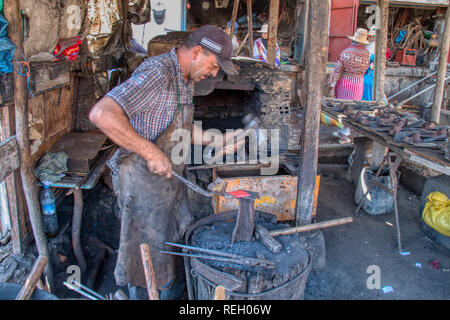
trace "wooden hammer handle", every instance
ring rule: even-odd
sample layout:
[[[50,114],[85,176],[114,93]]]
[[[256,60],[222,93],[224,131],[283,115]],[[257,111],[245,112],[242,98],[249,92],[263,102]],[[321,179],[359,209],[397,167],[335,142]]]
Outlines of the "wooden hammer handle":
[[[145,275],[147,287],[148,294],[150,300],[159,300],[159,296],[157,288],[156,279],[151,258],[149,245],[144,243],[140,245],[140,247],[142,258]]]
[[[296,227],[270,231],[269,233],[272,237],[276,236],[285,235],[296,233],[309,231],[324,228],[340,225],[353,222],[353,218],[352,217],[348,217],[346,218],[336,219],[323,222],[305,225]]]

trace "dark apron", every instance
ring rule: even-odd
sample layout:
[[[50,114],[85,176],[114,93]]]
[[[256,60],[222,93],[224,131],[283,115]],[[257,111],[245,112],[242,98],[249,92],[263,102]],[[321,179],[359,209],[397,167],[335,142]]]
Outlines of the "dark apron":
[[[179,257],[160,253],[161,250],[171,251],[171,247],[165,245],[165,241],[176,242],[181,241],[186,229],[192,221],[192,217],[189,211],[187,203],[187,191],[184,185],[175,177],[169,178],[151,173],[148,169],[146,159],[121,147],[114,157],[116,173],[112,169],[114,188],[117,195],[121,214],[121,225],[120,242],[118,258],[114,274],[117,285],[122,286],[126,285],[146,287],[146,283],[140,251],[140,245],[145,242],[149,245],[158,288],[161,289],[175,278],[178,271],[183,272],[182,261]],[[181,128],[191,131],[192,127],[194,108],[192,104],[180,105],[172,122],[155,141],[155,145],[171,160],[171,149],[179,142],[170,139],[174,130]],[[184,164],[173,165],[173,170],[180,174],[183,174]]]

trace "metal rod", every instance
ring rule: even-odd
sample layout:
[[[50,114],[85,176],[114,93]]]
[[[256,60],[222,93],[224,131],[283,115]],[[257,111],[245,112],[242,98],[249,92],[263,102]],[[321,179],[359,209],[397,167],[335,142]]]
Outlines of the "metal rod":
[[[95,297],[81,290],[70,284],[66,282],[63,282],[64,285],[70,289],[78,293],[83,296],[92,300],[100,300]]]
[[[234,258],[215,256],[200,255],[194,254],[184,253],[180,252],[160,251],[161,253],[182,256],[211,260],[221,261],[226,262],[231,262],[233,263],[247,265],[245,263],[237,261],[229,261]]]
[[[103,296],[87,287],[80,283],[72,279],[72,284],[81,288],[82,289],[95,296],[101,300],[107,300]]]
[[[396,107],[397,108],[401,107],[402,106],[407,102],[426,92],[435,87],[436,84],[432,84],[431,86],[423,90],[408,98],[400,102]],[[450,79],[450,76],[449,76],[444,80],[446,81]]]
[[[208,253],[237,259],[241,259],[244,257],[235,254],[224,252],[218,251],[216,250],[203,248],[186,245],[168,242],[166,242],[166,244],[174,246],[192,250]]]
[[[434,71],[434,72],[427,76],[409,85],[396,93],[391,96],[387,98],[388,101],[394,97],[400,94],[406,90],[427,79],[431,77],[438,72],[436,71]]]

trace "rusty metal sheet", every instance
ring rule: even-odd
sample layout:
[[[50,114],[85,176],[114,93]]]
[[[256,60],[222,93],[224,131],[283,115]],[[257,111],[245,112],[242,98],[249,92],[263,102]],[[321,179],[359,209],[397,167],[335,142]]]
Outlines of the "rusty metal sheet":
[[[295,210],[297,190],[297,177],[288,175],[278,175],[276,176],[262,176],[244,177],[222,178],[227,184],[226,192],[234,191],[244,189],[259,193],[260,197],[255,200],[255,209],[264,212],[270,213],[276,216],[278,221],[283,220],[295,220]],[[233,210],[237,210],[239,206],[238,200],[233,198],[226,198],[218,195],[213,197],[212,201],[212,205],[215,213]]]
[[[94,161],[99,151],[107,139],[107,136],[97,130],[94,130],[81,133],[71,132],[61,137],[52,147],[49,152],[55,153],[64,151],[69,158],[68,161],[68,167],[69,171],[73,171],[88,172]]]

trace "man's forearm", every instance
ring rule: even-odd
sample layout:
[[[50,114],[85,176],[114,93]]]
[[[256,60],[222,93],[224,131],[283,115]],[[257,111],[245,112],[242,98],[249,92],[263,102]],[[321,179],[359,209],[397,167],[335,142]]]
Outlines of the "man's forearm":
[[[161,151],[152,143],[137,133],[131,125],[128,118],[115,101],[108,97],[104,97],[94,106],[89,115],[89,119],[112,140],[117,144],[138,154],[147,160],[151,159],[153,155],[154,155]]]

